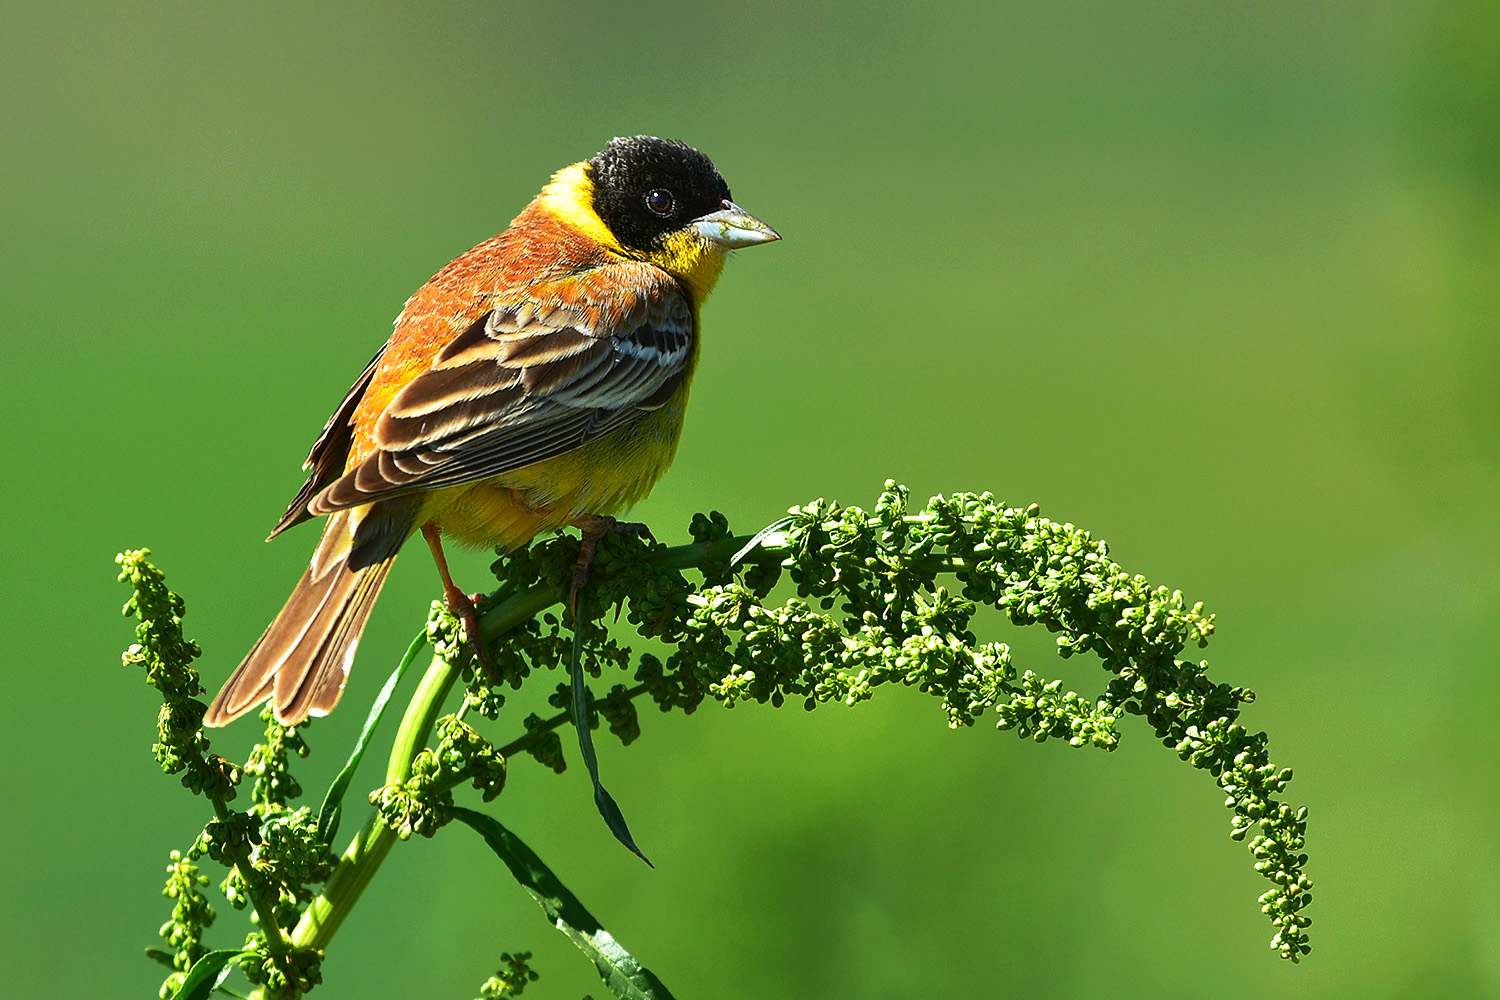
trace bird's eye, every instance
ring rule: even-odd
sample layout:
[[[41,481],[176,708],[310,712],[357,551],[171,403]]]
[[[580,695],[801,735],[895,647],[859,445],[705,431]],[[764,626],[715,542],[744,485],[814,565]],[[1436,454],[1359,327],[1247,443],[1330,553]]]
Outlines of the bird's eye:
[[[654,189],[646,194],[646,207],[654,214],[664,217],[671,213],[675,201],[671,192],[664,189]]]

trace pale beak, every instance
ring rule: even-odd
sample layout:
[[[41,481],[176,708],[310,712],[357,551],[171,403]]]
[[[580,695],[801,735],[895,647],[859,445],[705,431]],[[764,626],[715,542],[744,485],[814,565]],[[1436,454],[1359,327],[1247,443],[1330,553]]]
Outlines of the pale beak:
[[[778,240],[781,236],[768,225],[728,200],[724,200],[722,209],[695,219],[690,224],[702,237],[727,249],[735,249]]]

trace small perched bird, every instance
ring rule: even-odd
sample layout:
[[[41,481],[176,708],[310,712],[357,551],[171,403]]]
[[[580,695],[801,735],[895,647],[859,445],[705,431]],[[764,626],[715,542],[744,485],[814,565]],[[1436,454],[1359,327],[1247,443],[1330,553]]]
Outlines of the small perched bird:
[[[362,629],[402,543],[421,529],[438,564],[448,604],[478,638],[473,605],[451,579],[440,542],[443,535],[473,546],[522,547],[538,533],[574,524],[584,530],[586,553],[619,513],[647,495],[676,452],[699,345],[699,311],[733,249],[780,239],[774,230],[736,205],[722,176],[706,156],[681,142],[640,136],[614,139],[595,157],[560,170],[508,228],[447,264],[407,301],[388,340],[356,381],[314,444],[305,466],[311,473],[270,536],[317,516],[327,517],[320,543],[289,600],[207,709],[204,724],[221,727],[270,698],[279,721],[290,726],[331,711],[341,696]]]

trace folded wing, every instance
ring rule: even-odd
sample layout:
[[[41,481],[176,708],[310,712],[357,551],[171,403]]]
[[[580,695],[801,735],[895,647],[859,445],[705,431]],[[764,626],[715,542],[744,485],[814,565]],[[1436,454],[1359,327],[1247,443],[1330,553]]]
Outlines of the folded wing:
[[[394,397],[374,429],[376,451],[307,501],[307,512],[317,515],[415,492],[481,481],[572,451],[615,430],[666,403],[690,369],[695,339],[694,316],[685,296],[674,285],[662,284],[637,297],[634,307],[607,315],[587,304],[540,307],[530,298],[491,309],[451,341],[435,358],[430,369],[413,380]]]

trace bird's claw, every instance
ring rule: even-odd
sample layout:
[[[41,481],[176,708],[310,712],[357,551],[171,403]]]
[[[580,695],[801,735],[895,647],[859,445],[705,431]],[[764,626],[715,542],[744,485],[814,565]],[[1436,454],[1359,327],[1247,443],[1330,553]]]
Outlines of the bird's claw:
[[[582,541],[568,595],[568,609],[576,618],[576,604],[578,591],[587,583],[590,567],[595,556],[600,539],[607,534],[634,534],[642,536],[654,544],[656,539],[646,524],[638,522],[621,522],[612,517],[593,515],[581,515],[571,523],[582,531]]]

